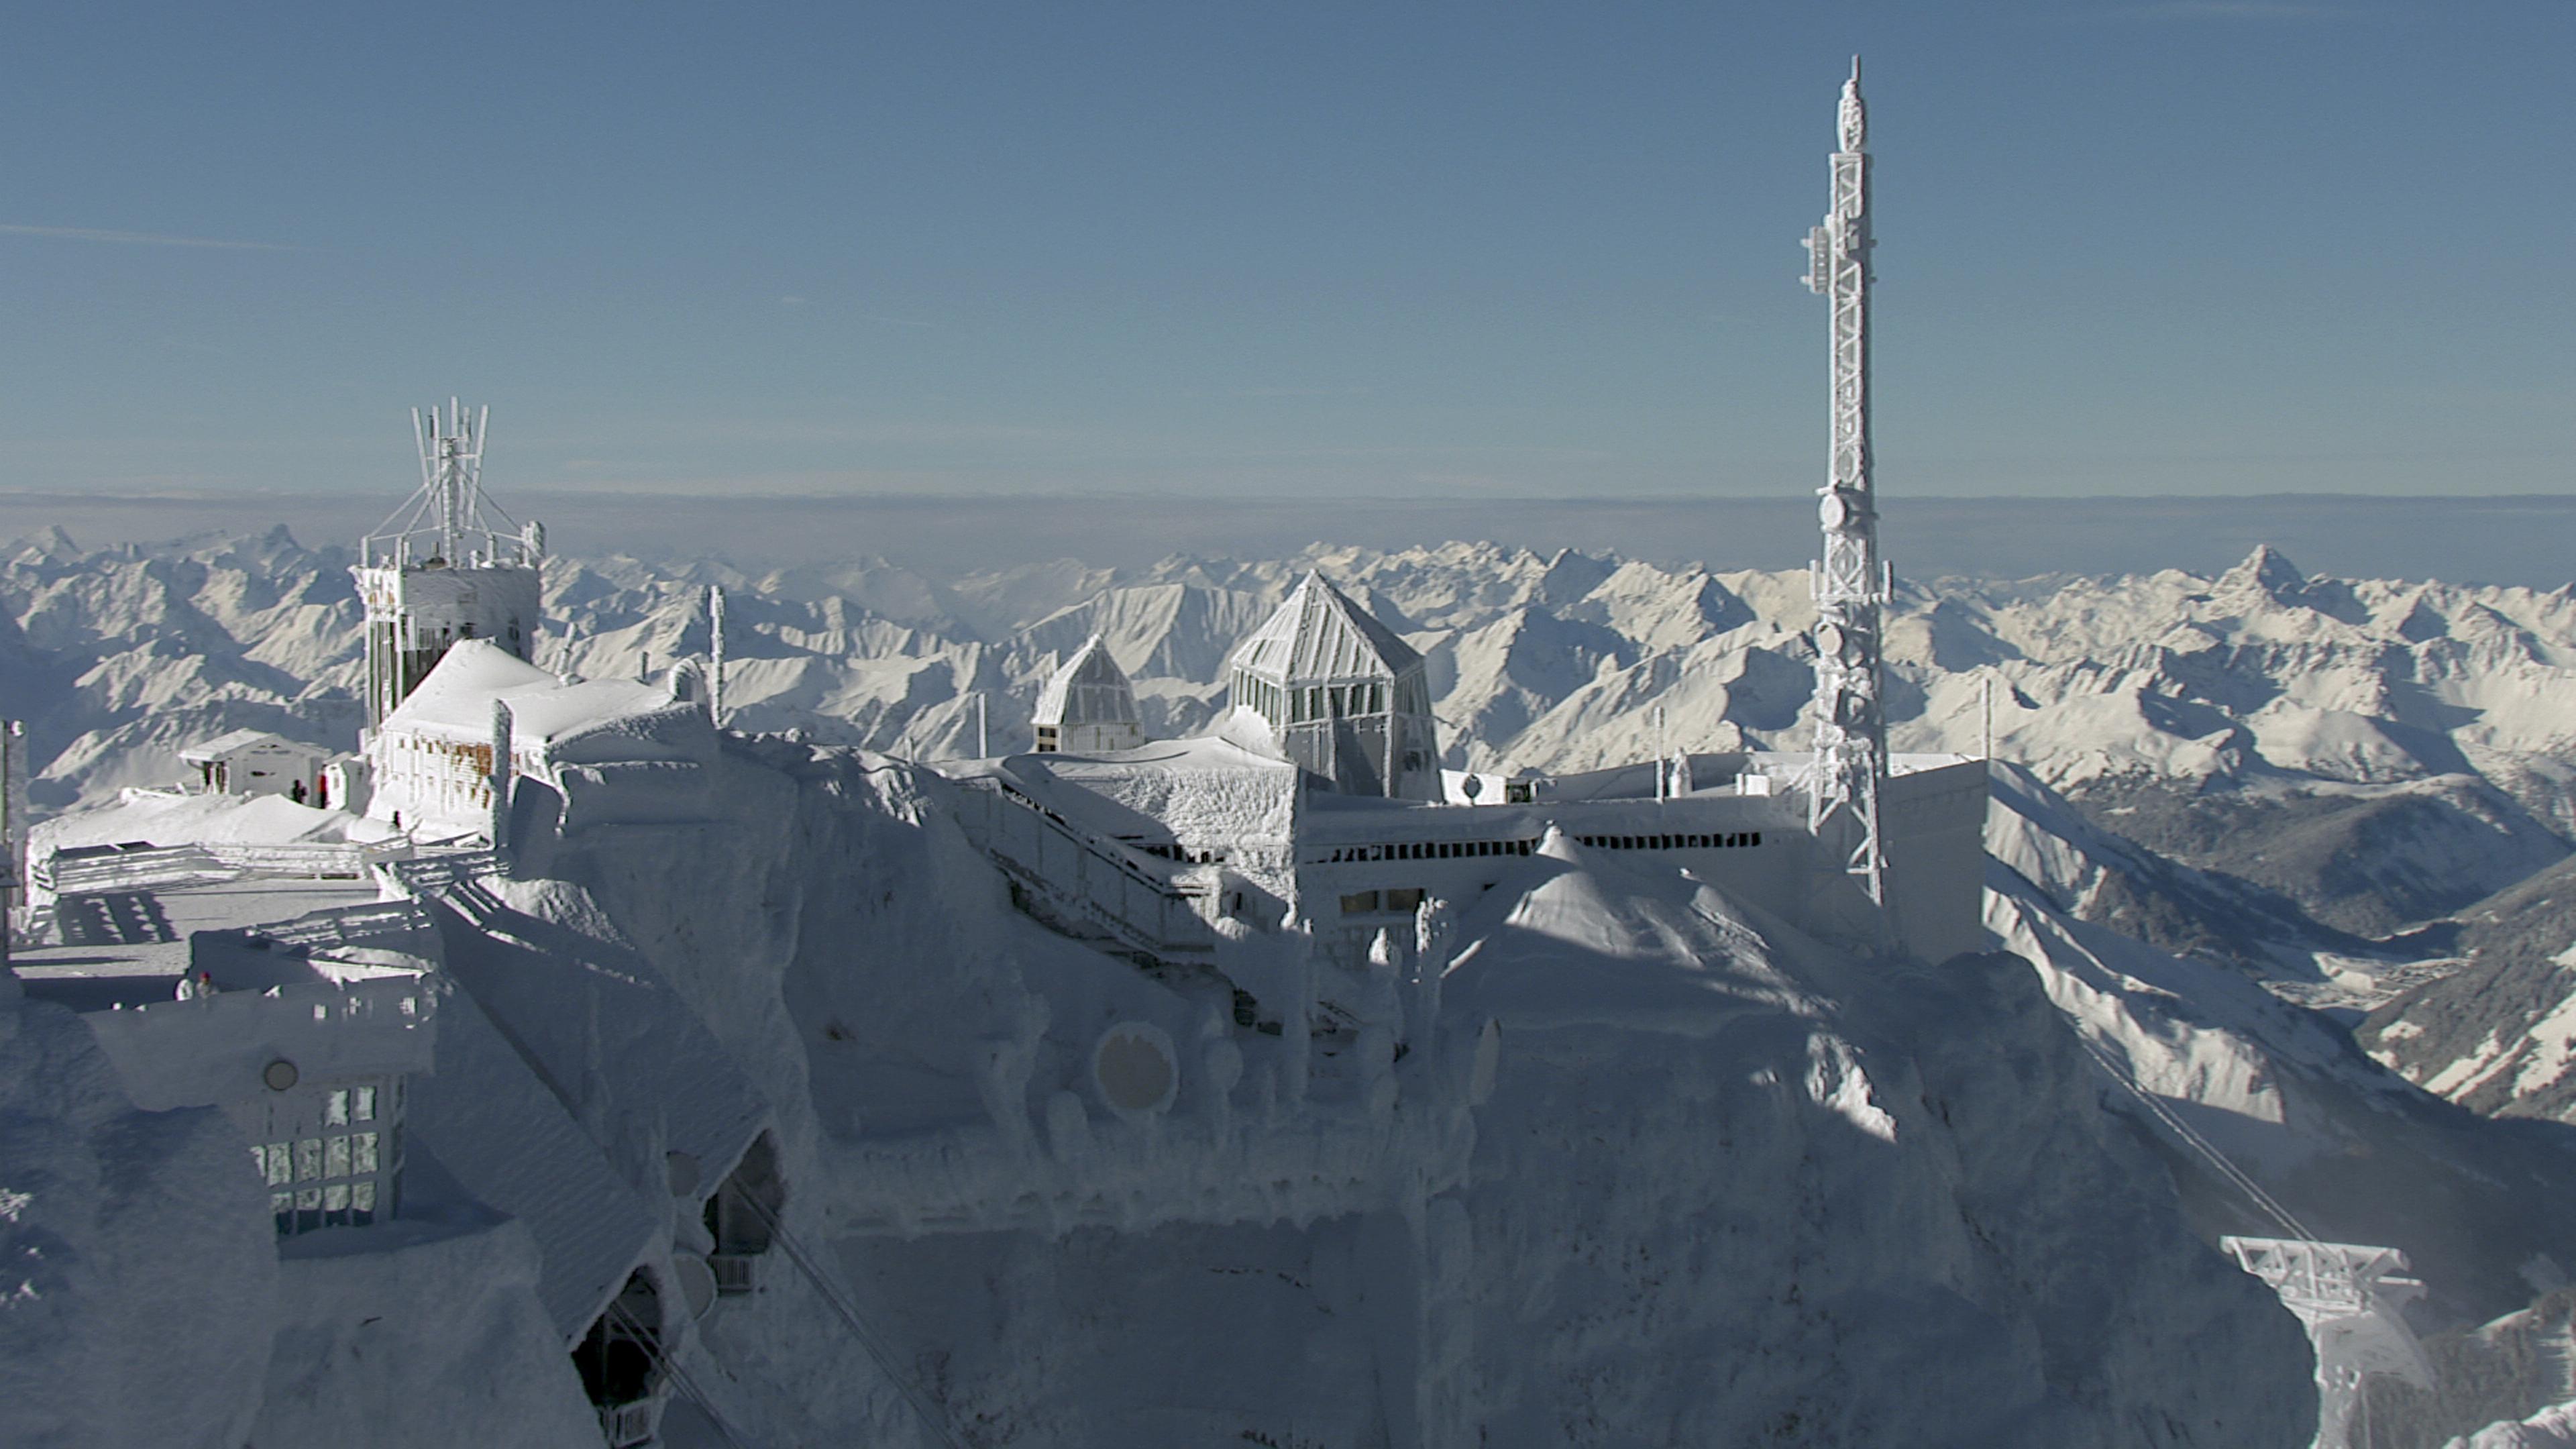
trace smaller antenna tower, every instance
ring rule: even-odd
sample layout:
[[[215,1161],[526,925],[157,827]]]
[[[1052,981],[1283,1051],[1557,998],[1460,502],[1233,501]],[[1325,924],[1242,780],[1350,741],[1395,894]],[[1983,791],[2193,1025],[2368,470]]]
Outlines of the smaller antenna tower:
[[[539,524],[520,526],[481,492],[480,473],[489,412],[488,406],[468,412],[453,396],[446,406],[412,410],[422,483],[411,499],[361,542],[361,566],[407,567],[434,563],[450,567],[535,566],[542,560],[543,534]],[[511,531],[497,530],[485,514],[487,506]]]

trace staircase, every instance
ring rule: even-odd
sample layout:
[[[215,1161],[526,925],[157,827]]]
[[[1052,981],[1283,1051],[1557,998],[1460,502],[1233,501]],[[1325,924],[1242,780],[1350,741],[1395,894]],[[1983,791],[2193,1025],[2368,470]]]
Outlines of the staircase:
[[[1176,884],[1159,872],[1142,853],[1072,822],[1002,779],[962,780],[960,820],[970,838],[1011,880],[1015,905],[1052,928],[1148,966],[1210,967],[1216,959],[1216,937],[1201,909],[1206,889]]]

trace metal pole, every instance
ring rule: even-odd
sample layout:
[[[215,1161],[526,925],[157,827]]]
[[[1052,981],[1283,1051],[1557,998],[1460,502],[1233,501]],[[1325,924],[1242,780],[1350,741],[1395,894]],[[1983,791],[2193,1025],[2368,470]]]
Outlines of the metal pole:
[[[15,823],[8,806],[15,777],[17,742],[23,735],[23,723],[14,719],[0,724],[0,864],[5,864],[5,869],[0,869],[0,970],[6,970],[10,963],[14,931],[13,902],[19,883],[19,862],[12,835]]]
[[[724,595],[720,586],[710,585],[708,599],[711,640],[711,660],[709,690],[709,710],[711,723],[721,729],[724,720],[725,624]]]
[[[979,690],[976,694],[978,725],[978,747],[977,758],[982,759],[992,758],[989,748],[989,729],[986,692]]]

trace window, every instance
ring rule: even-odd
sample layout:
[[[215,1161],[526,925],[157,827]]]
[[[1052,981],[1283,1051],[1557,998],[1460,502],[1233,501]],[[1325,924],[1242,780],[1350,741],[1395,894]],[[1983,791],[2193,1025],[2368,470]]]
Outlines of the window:
[[[349,1122],[350,1092],[346,1089],[333,1089],[326,1094],[324,1120],[327,1125],[345,1125]]]
[[[375,1117],[376,1089],[372,1086],[362,1086],[355,1089],[353,1120],[360,1122],[372,1121]],[[371,1140],[373,1134],[367,1134]]]
[[[1425,897],[1425,890],[1418,888],[1387,889],[1383,897],[1385,910],[1411,912],[1419,909]]]
[[[1378,910],[1379,894],[1374,890],[1342,894],[1340,902],[1341,911],[1344,916],[1373,913]]]

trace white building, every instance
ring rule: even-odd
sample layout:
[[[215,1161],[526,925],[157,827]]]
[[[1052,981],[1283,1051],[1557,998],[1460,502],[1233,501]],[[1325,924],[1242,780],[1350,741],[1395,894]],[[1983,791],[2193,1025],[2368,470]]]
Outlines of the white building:
[[[1341,591],[1311,572],[1270,618],[1230,656],[1233,707],[1210,736],[1113,750],[1056,750],[943,767],[967,789],[961,810],[971,836],[1021,887],[1019,898],[1059,926],[1152,964],[1207,965],[1228,920],[1262,933],[1302,925],[1331,962],[1364,978],[1373,956],[1410,959],[1425,909],[1463,903],[1500,884],[1555,830],[1573,846],[1679,868],[1811,933],[1875,952],[1893,947],[1934,962],[1987,945],[1981,918],[1986,765],[1956,756],[1893,756],[1883,783],[1884,897],[1875,901],[1809,827],[1812,756],[1772,753],[1688,754],[1680,771],[1658,761],[1558,777],[1523,778],[1464,802],[1429,795],[1438,767],[1421,657]],[[1265,1021],[1284,1009],[1256,983],[1235,982]]]
[[[1135,749],[1146,743],[1132,684],[1109,652],[1101,636],[1096,633],[1052,674],[1042,689],[1033,717],[1036,753],[1089,753]]]
[[[628,680],[565,682],[488,640],[459,642],[367,739],[372,817],[398,821],[418,837],[491,835],[497,799],[506,804],[515,782],[532,782],[556,796],[566,830],[643,811],[658,818],[698,808],[717,744],[703,687],[693,665],[678,666],[659,684]],[[507,724],[496,730],[497,707],[506,713]]]
[[[324,767],[331,757],[330,751],[288,740],[267,732],[246,729],[235,731],[181,751],[180,759],[195,771],[197,787],[210,794],[285,795],[299,803],[325,805]]]

